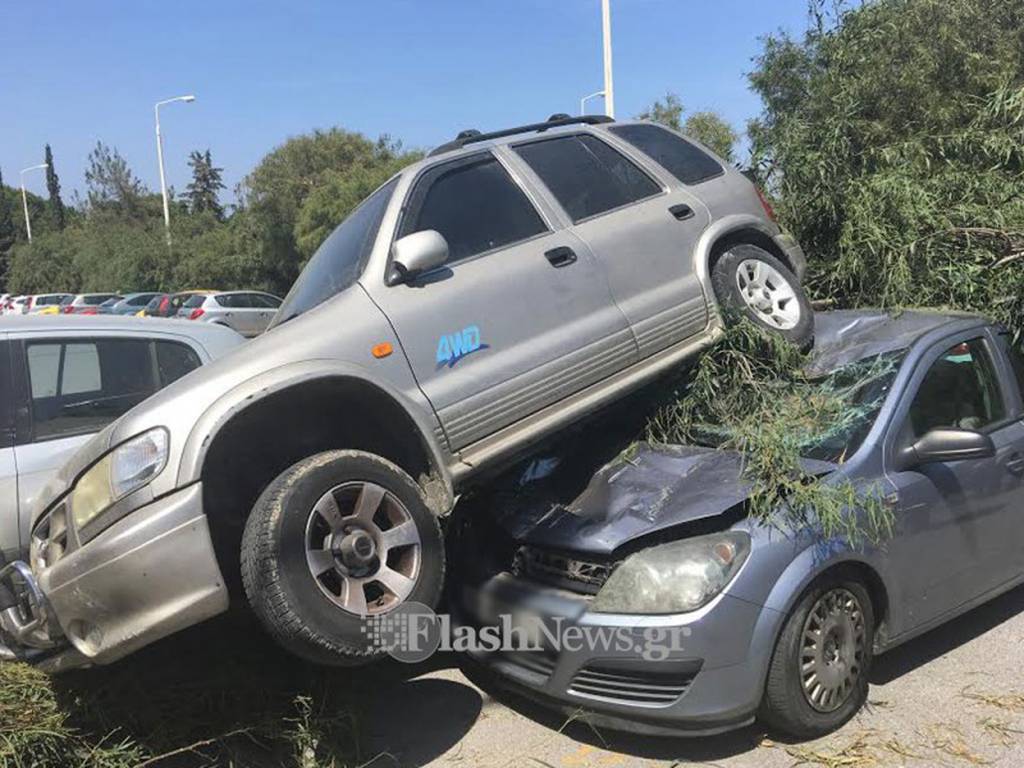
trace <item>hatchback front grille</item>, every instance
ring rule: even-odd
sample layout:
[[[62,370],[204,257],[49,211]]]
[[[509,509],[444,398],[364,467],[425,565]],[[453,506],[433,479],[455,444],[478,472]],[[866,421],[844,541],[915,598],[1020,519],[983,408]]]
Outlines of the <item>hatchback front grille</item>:
[[[669,706],[686,693],[696,676],[696,671],[659,671],[614,669],[588,665],[575,674],[568,689],[571,694],[623,704],[649,706]]]
[[[607,580],[615,566],[615,563],[602,563],[584,560],[527,546],[521,546],[516,553],[513,564],[513,573],[517,576],[586,594],[596,594]]]

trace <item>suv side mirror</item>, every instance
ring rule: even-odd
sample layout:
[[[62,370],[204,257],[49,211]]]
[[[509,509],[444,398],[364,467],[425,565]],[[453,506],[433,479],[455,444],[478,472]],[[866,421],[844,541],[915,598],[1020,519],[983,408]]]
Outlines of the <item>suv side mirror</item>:
[[[441,266],[447,262],[449,253],[448,243],[437,230],[423,230],[405,236],[396,241],[392,248],[392,262],[387,281],[389,285],[395,285],[426,271]]]
[[[901,471],[911,469],[929,463],[989,458],[995,455],[995,446],[989,436],[973,430],[945,428],[932,429],[911,445],[904,448],[897,455],[897,469]]]

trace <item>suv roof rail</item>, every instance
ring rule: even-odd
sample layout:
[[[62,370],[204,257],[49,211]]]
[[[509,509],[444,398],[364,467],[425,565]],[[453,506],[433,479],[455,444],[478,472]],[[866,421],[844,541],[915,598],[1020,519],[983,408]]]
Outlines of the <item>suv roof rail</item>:
[[[541,132],[550,128],[576,124],[597,124],[613,122],[613,118],[603,115],[586,115],[573,117],[563,113],[556,113],[544,122],[533,123],[486,133],[482,133],[474,129],[467,129],[460,132],[454,140],[441,145],[429,152],[428,157],[462,148],[468,144],[509,136],[521,133]]]

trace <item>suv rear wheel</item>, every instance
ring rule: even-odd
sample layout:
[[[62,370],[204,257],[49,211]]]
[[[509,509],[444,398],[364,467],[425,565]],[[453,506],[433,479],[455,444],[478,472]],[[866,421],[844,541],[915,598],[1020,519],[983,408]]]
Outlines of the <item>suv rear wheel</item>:
[[[259,497],[247,522],[242,543],[242,579],[250,605],[273,637],[289,651],[317,663],[338,664],[367,661],[376,651],[368,645],[363,623],[366,617],[388,613],[409,600],[435,607],[440,596],[444,572],[444,549],[438,520],[429,510],[416,483],[396,465],[377,456],[359,451],[329,451],[302,460],[278,476]]]
[[[796,277],[789,268],[773,255],[761,248],[751,244],[739,244],[731,247],[714,262],[711,278],[716,297],[726,309],[742,313],[760,326],[779,333],[792,342],[802,347],[809,346],[813,337],[813,312],[803,289]]]

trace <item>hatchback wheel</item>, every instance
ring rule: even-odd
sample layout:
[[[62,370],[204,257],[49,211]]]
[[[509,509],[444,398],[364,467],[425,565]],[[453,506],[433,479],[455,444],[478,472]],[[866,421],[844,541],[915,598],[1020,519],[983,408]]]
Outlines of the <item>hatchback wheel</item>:
[[[809,345],[813,336],[813,312],[802,286],[789,268],[773,255],[752,244],[738,244],[728,249],[713,265],[711,280],[718,300],[728,310],[742,314],[760,326],[778,333],[801,347]]]
[[[852,717],[866,701],[874,631],[874,616],[869,595],[861,582],[836,579],[829,579],[808,591],[788,618],[773,654],[760,716],[768,724],[798,738],[813,738],[835,730]]]
[[[427,507],[417,484],[397,466],[375,455],[357,451],[331,451],[308,458],[290,467],[271,483],[254,506],[244,532],[242,547],[242,576],[247,597],[257,616],[280,644],[297,655],[319,663],[344,664],[371,658],[376,650],[368,645],[364,622],[367,617],[386,614],[409,600],[435,607],[440,595],[444,572],[444,549],[438,520]]]

